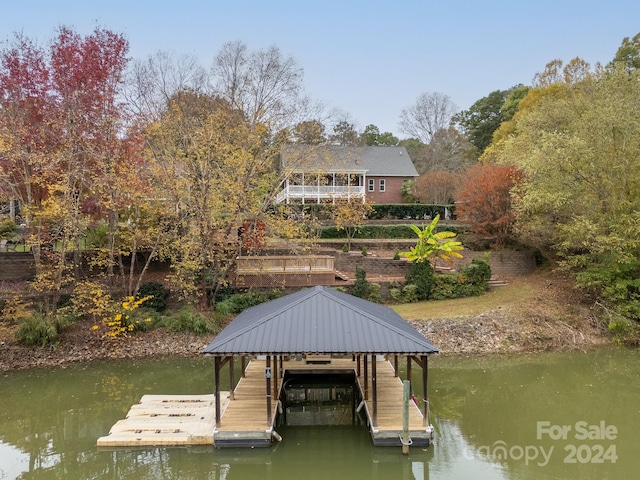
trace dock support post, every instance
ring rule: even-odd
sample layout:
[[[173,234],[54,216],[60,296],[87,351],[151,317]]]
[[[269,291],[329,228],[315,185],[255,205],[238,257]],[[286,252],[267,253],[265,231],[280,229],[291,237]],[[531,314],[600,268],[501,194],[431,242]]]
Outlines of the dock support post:
[[[271,356],[267,354],[266,359],[266,367],[265,371],[266,383],[266,397],[267,419],[267,425],[269,428],[272,424],[271,394]]]
[[[246,371],[245,373],[246,367],[246,358],[243,354],[243,356],[241,356],[241,377],[244,378],[246,377]]]
[[[372,354],[372,392],[373,408],[372,419],[373,427],[377,426],[377,368],[376,364],[377,364],[376,356]]]
[[[361,355],[358,354],[356,357],[357,364],[356,367],[356,373],[357,377],[360,377],[361,375]]]
[[[273,360],[273,375],[274,379],[273,384],[273,397],[276,402],[278,401],[278,396],[279,372],[278,357],[274,355]]]
[[[215,423],[217,429],[221,425],[220,418],[221,418],[220,411],[220,357],[215,355],[214,364],[214,382],[215,388],[214,392],[215,396]]]
[[[428,395],[427,391],[428,379],[428,356],[424,355],[421,359],[422,360],[423,392],[423,425],[426,426],[428,425],[428,417],[427,419],[428,411]]]
[[[234,388],[235,384],[234,371],[234,356],[232,355],[229,360],[229,383],[230,399],[234,401]]]
[[[409,412],[410,390],[410,382],[406,380],[403,383],[403,420],[402,445],[402,452],[405,456],[409,454],[410,439],[409,434]]]
[[[364,363],[363,367],[364,379],[364,400],[368,400],[368,355],[364,355]]]
[[[408,355],[407,358],[407,379],[410,383],[411,386],[412,380],[412,356]]]
[[[399,365],[398,356],[396,353],[394,356],[394,376],[397,377],[399,376]]]

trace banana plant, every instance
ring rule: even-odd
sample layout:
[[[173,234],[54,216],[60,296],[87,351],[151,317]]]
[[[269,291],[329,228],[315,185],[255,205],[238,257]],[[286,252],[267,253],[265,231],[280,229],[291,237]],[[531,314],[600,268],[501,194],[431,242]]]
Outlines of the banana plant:
[[[402,256],[415,263],[423,262],[427,262],[434,258],[441,258],[448,261],[452,258],[462,258],[462,255],[458,252],[464,249],[462,243],[452,239],[456,236],[455,232],[445,231],[434,233],[440,217],[438,214],[430,224],[422,229],[414,225],[409,226],[417,234],[418,240],[415,247],[410,247],[409,251],[398,253]]]

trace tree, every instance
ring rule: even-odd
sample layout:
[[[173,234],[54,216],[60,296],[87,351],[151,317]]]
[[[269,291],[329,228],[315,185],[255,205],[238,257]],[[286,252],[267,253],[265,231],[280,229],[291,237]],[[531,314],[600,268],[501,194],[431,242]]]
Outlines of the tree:
[[[436,171],[446,171],[454,173],[460,171],[476,161],[477,157],[477,149],[457,130],[453,127],[448,127],[450,128],[438,130],[432,138],[430,143],[422,150],[422,157],[418,162],[414,162],[419,173],[424,173]]]
[[[477,148],[480,155],[491,142],[494,131],[499,127],[504,118],[502,108],[511,92],[508,90],[497,90],[492,92],[487,96],[477,101],[467,110],[460,112],[454,117],[454,121],[461,126],[470,142]]]
[[[298,123],[294,128],[292,132],[293,142],[308,145],[319,145],[326,142],[325,132],[325,128],[323,124],[316,120],[309,120]]]
[[[629,72],[640,69],[640,32],[633,37],[634,38],[625,37],[622,42],[620,47],[618,49],[614,58],[609,66],[610,69],[614,69],[616,65],[621,65]]]
[[[353,237],[360,227],[366,223],[367,216],[372,212],[373,208],[370,203],[364,203],[360,201],[349,201],[340,199],[336,199],[332,209],[335,223],[337,230],[344,230],[347,236],[347,247],[350,251]]]
[[[274,168],[276,155],[281,147],[271,143],[267,127],[250,123],[242,112],[229,105],[225,100],[218,97],[187,91],[177,93],[171,100],[161,121],[151,127],[148,140],[148,159],[158,190],[157,196],[166,198],[164,216],[172,238],[165,247],[165,254],[171,261],[173,271],[171,280],[185,300],[207,308],[219,289],[224,285],[237,256],[241,254],[242,243],[236,232],[249,219],[260,219],[280,237],[299,233],[293,222],[270,210],[276,190],[282,179]]]
[[[367,146],[398,146],[399,140],[389,132],[380,133],[379,128],[374,125],[368,125],[360,135],[360,143]]]
[[[333,127],[333,134],[330,135],[329,139],[332,144],[343,146],[356,146],[359,144],[358,133],[354,125],[345,120],[342,120]]]
[[[213,70],[216,92],[220,96],[233,108],[243,112],[251,125],[268,124],[276,129],[282,128],[300,108],[302,88],[303,70],[292,57],[284,57],[278,47],[274,46],[264,49],[251,52],[242,41],[225,43],[215,58]]]
[[[402,110],[400,118],[400,127],[403,132],[419,140],[425,144],[429,143],[438,130],[445,129],[451,124],[452,118],[456,113],[457,107],[447,95],[437,92],[432,93],[423,93],[417,99],[415,105],[406,108]]]
[[[3,51],[0,78],[2,105],[0,117],[4,149],[0,154],[5,185],[24,202],[32,249],[35,256],[37,275],[32,287],[51,295],[51,302],[45,306],[49,312],[53,311],[62,289],[78,276],[80,244],[89,223],[90,215],[100,201],[97,191],[119,160],[120,153],[126,149],[127,140],[122,134],[125,123],[118,96],[127,59],[128,43],[124,37],[107,30],[98,29],[84,37],[65,27],[60,27],[47,53],[20,35]],[[39,247],[44,244],[56,247],[43,251]],[[71,253],[73,263],[67,262]]]
[[[426,173],[421,175],[414,181],[411,191],[412,196],[420,203],[442,205],[448,205],[454,200],[459,181],[459,175],[446,171],[441,170]]]
[[[619,66],[606,74],[596,78],[592,76],[572,85],[561,85],[514,118],[515,128],[493,152],[493,157],[503,163],[512,164],[523,171],[524,180],[515,197],[519,231],[528,241],[553,250],[561,256],[563,265],[575,272],[579,285],[593,290],[613,304],[617,312],[630,318],[640,319],[640,301],[636,293],[640,284],[640,231],[638,215],[640,208],[640,165],[637,160],[640,155],[640,112],[628,106],[640,103],[639,71],[630,72],[623,66]]]
[[[126,74],[126,80],[123,93],[126,99],[126,106],[133,115],[148,122],[159,119],[165,110],[167,104],[175,93],[188,90],[196,92],[207,93],[210,89],[210,81],[205,70],[195,56],[181,55],[168,52],[159,51],[145,59],[133,60]]]
[[[495,247],[503,247],[513,236],[513,231],[515,223],[515,214],[511,205],[511,191],[523,180],[520,172],[512,166],[487,164],[477,164],[464,172],[463,176],[465,180],[457,196],[456,207],[457,218],[462,222],[468,223],[475,234],[491,238]]]

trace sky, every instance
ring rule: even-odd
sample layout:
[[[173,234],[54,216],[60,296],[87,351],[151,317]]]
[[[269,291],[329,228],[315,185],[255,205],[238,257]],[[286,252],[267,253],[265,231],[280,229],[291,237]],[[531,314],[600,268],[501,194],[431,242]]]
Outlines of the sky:
[[[459,110],[465,110],[494,90],[505,90],[517,84],[531,85],[534,75],[553,59],[560,59],[565,63],[578,56],[590,63],[609,63],[624,38],[640,33],[640,3],[636,0],[539,0],[535,1],[471,0],[322,0],[127,0],[32,0],[24,2],[3,0],[0,9],[0,41],[10,40],[17,31],[44,44],[53,38],[59,26],[67,26],[81,34],[89,34],[98,26],[124,35],[130,43],[130,58],[143,59],[158,51],[196,56],[207,68],[225,42],[241,40],[253,51],[276,45],[284,56],[292,56],[304,71],[305,92],[328,109],[339,109],[359,131],[371,124],[402,139],[407,137],[398,126],[402,110],[413,105],[421,94],[438,92],[448,95]]]

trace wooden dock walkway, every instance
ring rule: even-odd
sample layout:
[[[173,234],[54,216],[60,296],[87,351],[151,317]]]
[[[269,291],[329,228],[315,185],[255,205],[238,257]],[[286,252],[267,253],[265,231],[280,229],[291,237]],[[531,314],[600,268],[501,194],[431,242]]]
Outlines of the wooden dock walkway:
[[[145,446],[214,445],[219,448],[269,446],[273,438],[278,436],[274,429],[279,407],[278,399],[284,375],[277,374],[277,385],[272,385],[271,391],[272,399],[270,416],[267,411],[265,370],[267,363],[263,360],[253,360],[246,366],[245,374],[236,385],[232,401],[230,392],[221,392],[221,410],[220,427],[215,427],[215,395],[145,395],[138,404],[132,407],[124,420],[117,421],[107,436],[99,438],[96,444],[100,447]],[[373,383],[371,362],[369,366],[365,390],[364,370],[357,378],[357,362],[350,359],[332,359],[328,357],[313,359],[316,361],[292,360],[282,362],[283,373],[353,373],[362,398],[366,398],[363,406],[374,445],[381,446],[400,446],[403,421],[403,385],[390,362],[385,360],[376,360],[377,405],[374,422]],[[431,428],[424,425],[422,413],[412,400],[409,406],[409,433],[414,445],[430,445]]]
[[[368,374],[368,399],[364,402],[372,438],[376,446],[401,446],[400,437],[403,430],[403,381],[395,375],[395,370],[389,361],[376,361],[377,393],[377,412],[375,425],[373,425],[372,376],[370,368]],[[410,399],[409,410],[409,436],[414,445],[429,445],[432,436],[430,427],[425,425],[422,413],[416,404]],[[356,377],[359,389],[364,398],[364,377]]]
[[[231,446],[243,446],[244,443],[269,442],[274,431],[275,419],[271,425],[267,425],[265,374],[266,363],[262,360],[251,360],[245,371],[245,376],[238,384],[235,390],[235,400],[230,401],[221,419],[221,426],[214,435],[214,443],[221,447],[221,442],[226,442]],[[367,387],[368,391],[364,406],[372,439],[376,446],[401,446],[400,437],[403,427],[403,384],[401,379],[395,375],[395,370],[388,360],[377,360],[376,365],[377,400],[376,423],[373,422],[372,369],[368,369]],[[357,366],[355,361],[348,359],[330,359],[330,364],[323,361],[316,363],[291,360],[283,362],[283,372],[334,373],[353,373],[362,397],[365,398],[365,384],[363,371],[361,377],[355,376]],[[423,416],[417,405],[410,400],[409,411],[409,436],[415,445],[429,445],[432,434],[431,428],[424,425]],[[277,407],[276,394],[272,392],[273,397],[271,418],[276,419]],[[282,379],[280,376],[277,392],[280,392]]]

